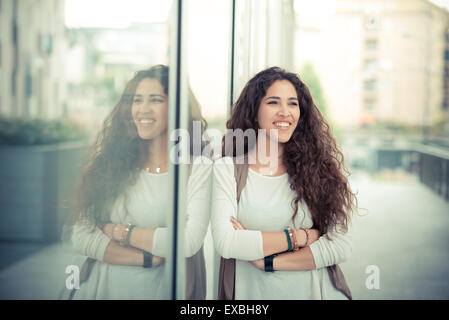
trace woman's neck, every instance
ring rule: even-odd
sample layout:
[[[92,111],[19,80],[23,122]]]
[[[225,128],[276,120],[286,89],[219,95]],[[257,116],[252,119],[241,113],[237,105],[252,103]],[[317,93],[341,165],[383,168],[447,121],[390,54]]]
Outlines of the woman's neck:
[[[256,164],[260,166],[276,166],[282,164],[283,150],[283,144],[277,142],[264,135],[263,136],[259,135],[257,139],[256,145],[253,151],[253,155],[256,160]]]
[[[167,135],[163,135],[158,137],[154,139],[149,140],[146,144],[146,158],[142,161],[144,169],[145,168],[155,169],[156,167],[164,169],[161,171],[166,171],[168,166],[167,159],[167,146],[168,142]]]
[[[283,145],[272,140],[267,137],[259,136],[257,140],[255,148],[253,148],[249,155],[249,164],[252,169],[266,175],[273,176],[279,175],[284,173],[286,169],[283,164]]]

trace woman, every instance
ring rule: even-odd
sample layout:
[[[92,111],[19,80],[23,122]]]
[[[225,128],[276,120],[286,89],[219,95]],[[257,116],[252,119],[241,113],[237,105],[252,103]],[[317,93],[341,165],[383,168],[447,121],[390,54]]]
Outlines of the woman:
[[[105,121],[103,128],[91,150],[90,157],[77,189],[76,206],[72,242],[77,251],[94,262],[88,278],[74,294],[74,299],[169,299],[168,287],[164,282],[164,264],[169,234],[165,227],[168,209],[168,161],[167,157],[168,131],[168,68],[159,64],[147,70],[139,71],[127,85],[117,105]],[[187,198],[188,202],[184,253],[191,261],[203,265],[192,269],[198,270],[195,278],[186,281],[205,281],[204,257],[202,251],[203,240],[207,230],[209,218],[208,198],[210,189],[211,161],[197,156],[191,168]],[[205,283],[200,284],[194,283],[188,287],[187,298],[205,299]],[[195,108],[199,106],[192,99],[189,104]],[[201,121],[203,130],[206,121]]]
[[[227,124],[227,130],[257,130],[254,144],[245,142],[243,155],[238,153],[239,147],[229,143],[235,138],[225,134],[223,141],[223,152],[225,156],[214,163],[214,180],[212,202],[212,232],[216,250],[224,259],[235,259],[235,281],[221,273],[219,298],[253,299],[350,299],[349,291],[345,294],[334,286],[335,275],[328,271],[337,264],[347,260],[351,252],[351,242],[348,230],[351,212],[355,207],[355,198],[343,173],[343,156],[337,148],[328,126],[315,104],[306,85],[295,74],[273,67],[260,72],[248,82],[234,106]],[[246,161],[246,172],[235,173],[240,166],[236,160],[243,157]],[[243,176],[245,188],[237,178]],[[266,157],[261,156],[267,145]]]

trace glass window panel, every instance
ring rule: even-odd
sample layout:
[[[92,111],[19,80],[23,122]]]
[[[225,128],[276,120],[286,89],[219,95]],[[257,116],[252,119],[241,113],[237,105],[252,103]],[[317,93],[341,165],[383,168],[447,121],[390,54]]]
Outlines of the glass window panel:
[[[2,1],[2,21],[10,21],[0,39],[2,53],[1,86],[2,107],[1,114],[1,128],[10,130],[0,147],[1,179],[10,188],[1,192],[1,206],[8,209],[9,215],[1,215],[1,245],[1,285],[10,289],[1,291],[3,299],[54,299],[59,298],[110,299],[167,299],[171,297],[171,266],[167,267],[173,238],[169,200],[173,191],[172,172],[168,172],[168,120],[173,110],[169,79],[171,55],[177,55],[177,49],[170,46],[171,36],[176,40],[176,28],[170,29],[172,2],[132,0],[118,1],[43,0],[38,2],[20,1]],[[85,270],[91,270],[84,280]]]
[[[229,101],[229,91],[230,45],[231,2],[218,0],[210,1],[199,1],[185,1],[186,24],[183,30],[185,36],[184,40],[186,45],[182,51],[182,61],[186,62],[182,70],[184,74],[181,85],[183,94],[182,110],[188,111],[181,113],[181,127],[187,135],[185,141],[190,142],[185,147],[188,163],[181,167],[186,178],[180,188],[180,194],[184,195],[181,205],[182,214],[181,219],[185,219],[185,225],[179,231],[184,244],[181,248],[186,259],[184,265],[178,264],[179,272],[186,276],[176,286],[185,289],[185,299],[215,299],[217,290],[214,275],[219,271],[209,224],[210,214],[210,200],[212,185],[212,147],[216,145],[220,146],[222,134],[224,130]],[[177,297],[183,297],[178,293]]]

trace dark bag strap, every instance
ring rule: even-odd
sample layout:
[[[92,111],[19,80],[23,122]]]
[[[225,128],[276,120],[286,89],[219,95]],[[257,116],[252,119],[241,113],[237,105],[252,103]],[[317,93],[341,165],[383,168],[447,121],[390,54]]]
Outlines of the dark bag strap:
[[[352,295],[350,290],[348,286],[343,273],[340,267],[336,264],[335,265],[329,266],[327,267],[328,273],[329,271],[330,278],[335,288],[341,292],[350,300],[352,300]]]
[[[226,259],[221,256],[219,275],[219,283],[218,300],[235,300],[235,259]],[[352,296],[342,271],[338,265],[327,266],[331,281],[335,288],[343,293],[348,299],[352,300]],[[233,157],[234,165],[234,174],[237,186],[237,203],[239,202],[241,193],[246,184],[248,169],[247,157],[243,164],[236,163],[236,159]]]
[[[220,262],[219,277],[218,300],[235,300],[235,259],[226,259],[221,257]],[[241,193],[246,184],[247,177],[248,173],[248,162],[246,156],[242,164],[238,163],[235,158],[233,158],[234,166],[234,175],[236,183],[236,193],[237,205],[239,202]]]
[[[205,260],[202,246],[199,251],[194,255],[186,259],[186,300],[206,300],[206,275]]]
[[[79,283],[80,285],[85,282],[88,278],[93,267],[95,262],[95,259],[89,257],[88,256],[82,265],[79,276]],[[70,292],[68,298],[68,300],[72,300],[75,293],[77,289],[73,288]]]

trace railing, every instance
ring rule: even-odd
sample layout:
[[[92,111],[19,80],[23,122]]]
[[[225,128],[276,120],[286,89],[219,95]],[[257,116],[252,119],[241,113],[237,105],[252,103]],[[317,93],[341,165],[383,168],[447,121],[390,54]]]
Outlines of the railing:
[[[365,156],[356,160],[357,165],[365,170],[376,171],[387,168],[393,169],[397,168],[401,168],[419,177],[419,181],[433,190],[447,201],[449,201],[449,149],[444,147],[417,143],[392,141],[388,142],[370,139],[366,141],[362,146],[359,139],[358,146],[351,146],[346,152],[351,160],[351,150],[357,150],[356,152],[363,148]]]
[[[439,148],[422,145],[415,150],[420,154],[419,175],[420,181],[442,196],[447,201],[449,201],[449,151]]]

